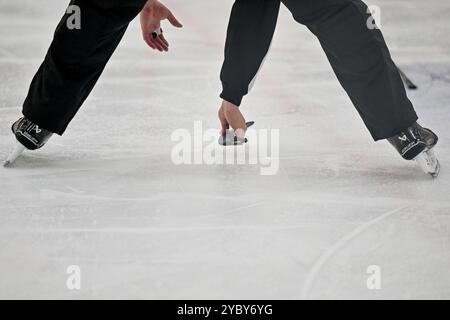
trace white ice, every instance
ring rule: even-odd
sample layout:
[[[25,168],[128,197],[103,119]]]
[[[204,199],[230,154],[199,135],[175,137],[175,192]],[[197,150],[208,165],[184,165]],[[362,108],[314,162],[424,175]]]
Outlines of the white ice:
[[[202,119],[208,128],[219,128],[216,116],[220,83],[218,79],[223,53],[223,44],[231,0],[165,0],[185,26],[181,31],[164,26],[172,51],[166,55],[150,51],[142,40],[135,20],[94,91],[64,136],[54,138],[44,149],[23,155],[12,169],[0,169],[0,298],[54,298],[247,299],[355,298],[364,299],[450,298],[450,176],[447,169],[450,165],[450,37],[450,1],[376,0],[382,11],[382,26],[395,60],[418,85],[420,90],[409,93],[423,124],[434,129],[441,138],[436,151],[443,167],[440,178],[433,180],[412,163],[404,162],[386,142],[374,143],[339,84],[314,37],[283,8],[272,49],[256,85],[242,107],[247,119],[256,121],[255,129],[280,128],[280,172],[273,176],[261,176],[258,165],[174,165],[170,158],[172,132],[180,127],[192,130],[194,121]],[[28,86],[46,51],[54,29],[67,5],[64,1],[0,0],[0,159],[4,159],[14,146],[9,124],[18,118]],[[82,289],[73,291],[66,288],[67,266],[80,265]],[[381,290],[367,289],[367,268],[374,265],[381,269]]]

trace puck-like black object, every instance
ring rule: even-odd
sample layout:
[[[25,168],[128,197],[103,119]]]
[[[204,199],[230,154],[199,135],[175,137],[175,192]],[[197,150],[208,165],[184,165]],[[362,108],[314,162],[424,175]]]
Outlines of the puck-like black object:
[[[219,144],[223,146],[235,146],[244,144],[248,142],[247,137],[243,140],[238,139],[238,138],[235,133],[234,130],[227,130],[226,134],[219,137]],[[254,125],[256,123],[254,121],[250,121],[246,123],[247,128],[248,128]]]
[[[160,29],[153,32],[152,34],[152,38],[154,39],[156,38],[163,33],[163,31],[161,27]]]

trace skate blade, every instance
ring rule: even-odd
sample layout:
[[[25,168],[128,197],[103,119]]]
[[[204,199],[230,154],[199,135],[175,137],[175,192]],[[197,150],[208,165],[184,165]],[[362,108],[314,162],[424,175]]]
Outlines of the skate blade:
[[[425,151],[422,153],[415,159],[425,173],[429,174],[434,178],[435,178],[439,175],[440,171],[440,164],[435,155],[434,151],[432,149]]]
[[[6,168],[12,166],[17,159],[26,149],[24,146],[19,143],[17,143],[13,151],[6,160],[3,165]]]
[[[440,164],[438,160],[437,161],[437,165],[436,169],[434,173],[430,173],[430,174],[433,178],[437,178],[440,172]]]

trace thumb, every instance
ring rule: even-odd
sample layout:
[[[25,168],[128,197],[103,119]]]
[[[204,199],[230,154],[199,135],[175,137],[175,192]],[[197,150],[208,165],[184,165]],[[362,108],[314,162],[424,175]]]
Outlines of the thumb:
[[[169,22],[175,27],[180,28],[184,27],[183,26],[172,13],[173,12],[169,12],[168,17]]]

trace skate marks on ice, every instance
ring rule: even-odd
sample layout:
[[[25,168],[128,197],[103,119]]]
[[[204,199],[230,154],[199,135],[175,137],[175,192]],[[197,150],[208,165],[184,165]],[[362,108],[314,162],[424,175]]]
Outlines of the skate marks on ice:
[[[57,191],[49,189],[42,189],[40,192],[40,199],[45,200],[52,200],[66,198],[72,200],[91,200],[113,202],[154,202],[168,200],[172,200],[181,201],[182,199],[199,200],[218,200],[239,201],[228,196],[213,195],[194,193],[186,193],[180,194],[176,192],[163,192],[151,197],[144,197],[138,198],[128,197],[106,196],[96,195],[91,192],[87,193],[79,190],[70,192]],[[233,212],[252,208],[260,205],[262,203],[255,203],[222,212],[221,214],[231,213]],[[67,186],[69,190],[74,188]]]
[[[40,198],[43,200],[52,200],[64,198],[68,198],[72,200],[77,200],[75,199],[84,200],[95,200],[113,202],[154,202],[162,200],[166,200],[174,198],[176,196],[172,195],[158,194],[153,197],[145,198],[129,198],[113,196],[103,196],[97,195],[90,193],[86,193],[81,191],[75,192],[68,192],[58,191],[47,189],[42,189],[40,192]]]
[[[403,206],[396,209],[387,212],[383,214],[376,218],[364,223],[343,237],[322,254],[315,262],[313,266],[309,272],[304,285],[301,295],[302,300],[308,299],[310,293],[313,287],[314,283],[322,268],[338,251],[342,249],[350,242],[356,238],[361,234],[375,225],[379,223],[393,215],[406,209],[409,206]]]
[[[207,232],[207,233],[219,231],[228,231],[237,232],[244,231],[273,232],[308,229],[310,227],[303,224],[301,225],[277,226],[251,225],[235,225],[213,226],[199,226],[177,227],[142,227],[138,228],[136,227],[130,228],[125,227],[121,228],[117,227],[113,228],[109,227],[95,228],[69,228],[47,229],[43,229],[39,230],[35,229],[27,230],[8,230],[2,233],[15,234],[46,233],[49,234],[69,234],[73,233],[86,234],[92,233],[99,234],[119,234],[142,235],[153,234],[176,233],[188,233]]]

